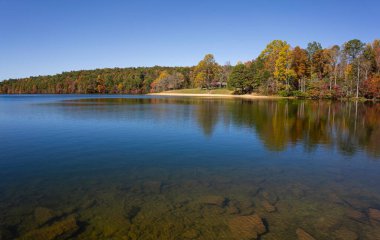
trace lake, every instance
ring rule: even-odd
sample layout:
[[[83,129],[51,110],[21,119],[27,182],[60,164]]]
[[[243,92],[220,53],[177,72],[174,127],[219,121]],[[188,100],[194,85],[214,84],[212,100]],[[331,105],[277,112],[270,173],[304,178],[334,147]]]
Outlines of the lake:
[[[262,100],[145,96],[57,95],[0,95],[0,239],[223,239],[248,239],[274,240],[315,239],[373,240],[380,239],[380,104],[372,103],[284,100]]]

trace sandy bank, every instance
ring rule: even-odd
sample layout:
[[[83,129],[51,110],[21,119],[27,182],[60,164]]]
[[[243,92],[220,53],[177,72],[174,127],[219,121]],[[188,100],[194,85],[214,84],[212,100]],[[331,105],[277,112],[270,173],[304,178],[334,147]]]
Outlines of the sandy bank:
[[[285,99],[290,97],[272,96],[256,95],[250,94],[240,95],[220,94],[212,94],[202,93],[198,94],[184,93],[175,93],[167,92],[164,92],[160,93],[151,93],[146,95],[168,96],[184,96],[195,97],[220,98],[236,98],[255,99]]]

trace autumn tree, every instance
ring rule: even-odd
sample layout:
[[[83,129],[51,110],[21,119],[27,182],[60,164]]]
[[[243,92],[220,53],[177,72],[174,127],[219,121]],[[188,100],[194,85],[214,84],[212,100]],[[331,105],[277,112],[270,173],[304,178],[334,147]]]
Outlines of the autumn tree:
[[[365,97],[368,98],[375,98],[380,99],[380,75],[378,74],[375,75],[364,81],[363,88]]]
[[[340,52],[340,48],[338,45],[334,45],[334,46],[330,48],[331,62],[330,61],[332,72],[333,72],[332,77],[334,81],[334,87],[337,87],[337,80],[339,72],[338,65],[339,67]],[[330,82],[330,91],[331,89],[331,80]]]
[[[292,68],[294,71],[298,80],[298,82],[297,86],[300,91],[305,92],[306,88],[307,71],[308,65],[308,58],[307,51],[298,46],[293,49],[292,56]]]
[[[290,47],[288,43],[286,41],[278,40],[274,40],[266,46],[266,47],[261,53],[257,59],[264,62],[265,69],[270,73],[270,75],[267,80],[270,82],[264,83],[267,85],[268,91],[270,87],[272,92],[277,92],[277,81],[275,81],[274,73],[275,71],[276,66],[276,62],[279,56],[280,51],[286,46],[288,45]]]
[[[96,88],[97,92],[102,94],[106,93],[106,88],[104,78],[103,79],[101,75],[98,75],[97,78],[97,86]]]
[[[280,51],[277,59],[275,65],[274,77],[281,83],[285,82],[286,88],[285,86],[285,90],[289,91],[290,89],[289,81],[296,76],[296,75],[293,69],[291,69],[292,63],[292,53],[289,45],[285,45]]]
[[[356,66],[356,75],[357,73],[356,80],[356,98],[360,97],[359,96],[360,73],[360,60],[359,56],[362,54],[364,47],[364,43],[357,39],[354,39],[349,41],[344,44],[344,51],[348,57],[351,63],[352,64]]]
[[[360,68],[362,69],[364,77],[364,81],[368,79],[371,72],[375,72],[374,71],[376,68],[375,52],[371,44],[367,44],[364,48],[362,53],[360,57]]]
[[[160,73],[160,75],[150,84],[151,92],[159,92],[171,89],[176,89],[181,88],[182,85],[184,81],[184,75],[181,73],[175,72],[171,74],[167,71],[164,71]]]
[[[307,50],[306,48],[308,55],[308,59],[310,63],[310,77],[313,78],[314,70],[315,59],[315,55],[317,52],[322,50],[322,48],[321,44],[315,41],[308,43]]]
[[[204,58],[204,59],[200,61],[194,70],[194,78],[195,86],[203,88],[204,87],[208,89],[211,87],[212,83],[216,81],[218,77],[220,69],[220,67],[216,62],[213,55],[211,54],[207,54]]]
[[[374,51],[376,66],[376,70],[377,74],[380,74],[380,40],[378,39],[376,39],[372,44],[373,51]]]

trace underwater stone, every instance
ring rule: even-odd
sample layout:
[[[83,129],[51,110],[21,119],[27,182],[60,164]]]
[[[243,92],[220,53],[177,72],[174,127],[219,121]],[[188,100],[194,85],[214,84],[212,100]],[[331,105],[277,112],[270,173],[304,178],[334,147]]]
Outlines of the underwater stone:
[[[244,216],[238,216],[234,218],[229,221],[229,226],[231,231],[236,238],[237,239],[241,240],[245,240],[258,239],[262,234],[266,233],[266,228],[260,216],[256,214],[252,214],[254,215]]]
[[[242,215],[250,215],[254,213],[254,204],[251,199],[241,199],[237,201],[236,201],[235,205],[237,206],[239,210]]]
[[[334,232],[335,238],[337,240],[356,240],[358,239],[358,235],[356,233],[349,230],[345,228],[340,228]]]
[[[236,214],[240,213],[240,212],[239,208],[234,205],[229,204],[227,208],[227,213],[230,214]]]
[[[20,240],[43,240],[64,239],[68,238],[78,231],[79,227],[76,220],[74,216],[70,216],[49,226],[44,227],[34,230],[30,231],[20,238]]]
[[[372,220],[379,221],[380,223],[380,210],[372,208],[370,208],[368,212],[369,214],[370,219]]]
[[[265,190],[262,194],[263,198],[267,200],[270,204],[274,205],[279,199],[277,195],[273,193],[265,192]]]
[[[268,201],[266,200],[265,199],[262,203],[262,205],[267,212],[271,213],[276,211],[278,209]]]
[[[315,238],[313,237],[308,233],[304,230],[300,228],[299,227],[296,231],[296,232],[298,239],[299,240],[315,240]]]
[[[361,212],[353,209],[349,209],[346,214],[347,214],[347,216],[351,219],[356,220],[354,221],[365,222],[366,220],[366,215]]]
[[[34,216],[35,220],[39,226],[44,224],[55,217],[56,217],[53,211],[50,209],[42,207],[37,207],[34,212]]]
[[[132,206],[130,207],[125,209],[126,213],[125,217],[131,222],[133,221],[133,220],[138,214],[141,210],[141,208],[137,206]]]
[[[226,203],[226,198],[221,196],[213,195],[209,195],[201,198],[201,202],[202,204],[211,205],[215,205],[220,207],[224,207]]]

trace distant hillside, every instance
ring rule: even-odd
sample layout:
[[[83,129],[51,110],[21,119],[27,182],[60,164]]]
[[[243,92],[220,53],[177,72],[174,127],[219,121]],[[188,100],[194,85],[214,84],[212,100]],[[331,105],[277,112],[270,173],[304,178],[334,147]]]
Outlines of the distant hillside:
[[[92,70],[87,70],[64,72],[60,74],[44,76],[40,76],[17,79],[11,79],[0,82],[0,93],[7,94],[16,94],[20,93],[33,94],[90,94],[94,93],[109,94],[120,94],[125,93],[138,94],[150,92],[152,82],[164,71],[171,74],[177,73],[184,77],[180,87],[190,87],[190,67],[165,67],[155,66],[153,67],[123,68],[108,68]]]

